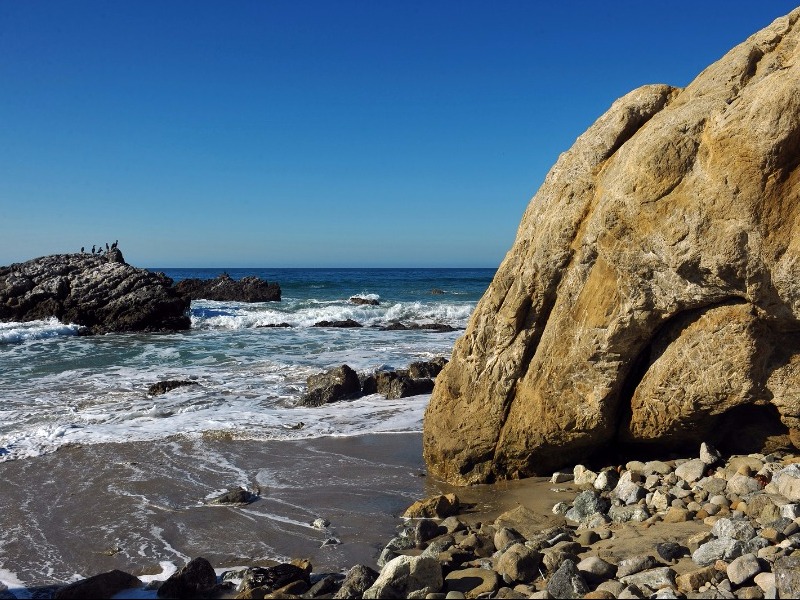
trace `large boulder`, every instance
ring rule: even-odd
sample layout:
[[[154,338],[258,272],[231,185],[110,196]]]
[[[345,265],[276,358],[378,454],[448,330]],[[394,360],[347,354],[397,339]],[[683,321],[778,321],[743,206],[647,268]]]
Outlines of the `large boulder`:
[[[155,273],[129,266],[118,249],[100,255],[87,253],[52,255],[0,268],[0,321],[27,321],[55,317],[65,323],[72,323],[86,327],[85,332],[96,333],[139,331],[167,331],[189,329],[190,321],[188,316],[189,302],[174,291],[171,279],[162,273]]]
[[[459,485],[547,473],[616,442],[673,448],[708,441],[725,450],[726,443],[757,447],[800,428],[800,25],[799,8],[738,45],[684,89],[650,84],[621,97],[557,161],[524,214],[515,241],[454,348],[451,360],[438,377],[424,423],[424,453],[432,474]]]
[[[254,302],[281,301],[281,289],[278,283],[267,281],[255,276],[247,276],[235,281],[228,273],[223,273],[216,278],[208,279],[189,278],[180,281],[174,286],[180,295],[192,299],[201,299],[219,301]]]

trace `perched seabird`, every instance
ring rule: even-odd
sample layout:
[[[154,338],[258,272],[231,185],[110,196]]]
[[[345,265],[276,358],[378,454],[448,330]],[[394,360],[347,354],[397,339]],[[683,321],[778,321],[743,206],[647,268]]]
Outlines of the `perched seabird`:
[[[105,245],[106,251],[109,251],[109,245],[106,241]]]
[[[85,252],[85,247],[81,247],[81,248],[80,252],[83,253]]]
[[[96,251],[95,248],[97,246],[93,245],[91,250],[92,254],[95,254]]]

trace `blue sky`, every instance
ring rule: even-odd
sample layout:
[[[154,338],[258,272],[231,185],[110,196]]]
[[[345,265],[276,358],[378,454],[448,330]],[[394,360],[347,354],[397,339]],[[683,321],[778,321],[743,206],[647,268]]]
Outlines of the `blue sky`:
[[[119,239],[127,261],[138,266],[308,266],[497,266],[512,243],[522,213],[554,161],[617,97],[647,82],[684,85],[733,46],[794,7],[790,2],[691,1],[602,3],[353,1],[229,2],[175,1],[55,2],[8,0],[0,2],[0,265]]]

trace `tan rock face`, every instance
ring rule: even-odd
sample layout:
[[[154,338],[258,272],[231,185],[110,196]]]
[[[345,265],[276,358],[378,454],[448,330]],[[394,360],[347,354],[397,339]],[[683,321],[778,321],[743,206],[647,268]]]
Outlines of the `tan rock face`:
[[[523,216],[517,237],[439,377],[424,421],[424,453],[432,473],[459,484],[545,473],[614,442],[682,445],[716,435],[743,409],[779,428],[800,429],[800,57],[800,8],[749,38],[707,69],[683,90],[663,85],[648,85],[622,97],[560,156]]]

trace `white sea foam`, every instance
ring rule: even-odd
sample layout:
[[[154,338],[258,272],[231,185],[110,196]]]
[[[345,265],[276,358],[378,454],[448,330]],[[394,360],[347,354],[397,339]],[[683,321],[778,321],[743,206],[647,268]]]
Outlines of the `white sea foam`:
[[[321,321],[339,321],[352,319],[366,326],[384,326],[396,321],[418,324],[434,322],[446,324],[458,328],[464,328],[474,307],[474,302],[410,302],[384,303],[377,305],[356,305],[346,300],[328,301],[287,299],[280,304],[272,303],[256,303],[252,304],[197,301],[192,304],[192,327],[198,329],[239,329],[263,327],[285,324],[295,327],[310,327]],[[373,298],[376,294],[368,294],[360,297]]]
[[[31,592],[25,588],[25,584],[21,581],[15,573],[0,567],[0,586],[1,586],[5,586],[16,598],[32,598]],[[4,590],[0,587],[0,591],[4,591]]]
[[[61,323],[54,317],[44,320],[38,320],[27,322],[12,322],[0,323],[0,345],[5,344],[12,344],[19,343],[31,340],[37,340],[63,336],[69,336],[76,335],[80,328],[78,325]]]

